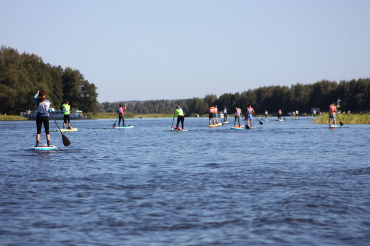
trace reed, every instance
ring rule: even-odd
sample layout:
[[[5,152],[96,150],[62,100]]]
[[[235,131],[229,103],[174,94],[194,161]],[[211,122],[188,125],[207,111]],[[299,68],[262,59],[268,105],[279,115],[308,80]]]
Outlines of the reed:
[[[16,121],[29,120],[25,117],[23,117],[15,115],[4,115],[0,114],[0,121]]]
[[[336,115],[337,124],[339,124],[339,122],[341,122],[345,124],[370,124],[370,114],[338,114],[340,115]],[[329,114],[327,113],[322,114],[324,115],[318,116],[317,116],[315,120],[313,120],[314,123],[319,124],[329,124]]]

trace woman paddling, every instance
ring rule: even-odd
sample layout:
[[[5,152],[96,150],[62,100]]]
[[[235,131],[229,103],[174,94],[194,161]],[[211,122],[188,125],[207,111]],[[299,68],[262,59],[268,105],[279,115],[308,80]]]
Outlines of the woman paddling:
[[[50,142],[49,125],[49,117],[48,119],[49,114],[49,110],[51,103],[47,100],[45,98],[45,91],[41,90],[42,91],[38,91],[34,98],[34,100],[37,104],[36,121],[37,129],[36,146],[34,147],[39,147],[39,143],[42,125],[43,123],[45,129],[47,141],[47,146],[49,147],[51,146]]]

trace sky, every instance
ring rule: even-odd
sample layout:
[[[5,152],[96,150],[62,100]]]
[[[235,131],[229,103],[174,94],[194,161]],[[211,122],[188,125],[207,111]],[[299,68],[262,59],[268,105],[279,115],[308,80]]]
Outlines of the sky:
[[[179,1],[129,0],[65,0],[61,1],[45,0],[2,0],[0,7],[0,45],[17,49],[21,53],[34,53],[41,57],[45,63],[78,69],[90,83],[94,83],[98,87],[98,102],[110,102],[136,100],[203,98],[207,94],[237,93],[263,86],[278,85],[290,86],[297,83],[310,84],[322,80],[339,81],[370,77],[370,1],[366,0],[245,0],[241,1],[195,0]]]

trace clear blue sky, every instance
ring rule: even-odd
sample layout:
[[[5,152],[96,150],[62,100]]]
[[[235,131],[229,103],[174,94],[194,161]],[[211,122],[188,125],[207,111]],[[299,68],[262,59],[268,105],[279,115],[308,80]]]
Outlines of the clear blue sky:
[[[313,83],[323,79],[339,81],[370,77],[370,0],[300,0],[206,1],[168,1],[80,0],[55,1],[47,0],[3,0],[0,6],[0,45],[15,48],[20,52],[34,53],[43,58],[46,63],[79,69],[88,81],[94,83],[98,88],[98,102],[109,101],[164,99],[182,99],[196,97],[203,97],[207,94],[233,93],[270,85],[289,85],[297,83]]]

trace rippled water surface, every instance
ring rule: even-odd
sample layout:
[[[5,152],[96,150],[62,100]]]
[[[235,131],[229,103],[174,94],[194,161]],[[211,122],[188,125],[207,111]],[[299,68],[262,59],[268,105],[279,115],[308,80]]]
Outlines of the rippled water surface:
[[[163,245],[167,244],[178,245],[370,245],[370,125],[346,125],[338,129],[330,129],[325,125],[312,124],[307,119],[295,120],[288,118],[283,122],[278,122],[273,118],[261,125],[255,122],[256,129],[244,130],[230,130],[231,124],[213,128],[208,128],[208,118],[185,118],[187,132],[170,132],[172,119],[128,119],[125,123],[134,125],[135,129],[103,129],[111,126],[114,120],[96,120],[72,121],[72,126],[79,128],[78,132],[65,133],[73,145],[64,148],[60,132],[51,132],[51,142],[60,149],[43,153],[28,149],[35,144],[35,122],[0,122],[0,245]],[[46,143],[44,131],[40,143]],[[54,123],[50,121],[51,129],[56,130]]]

